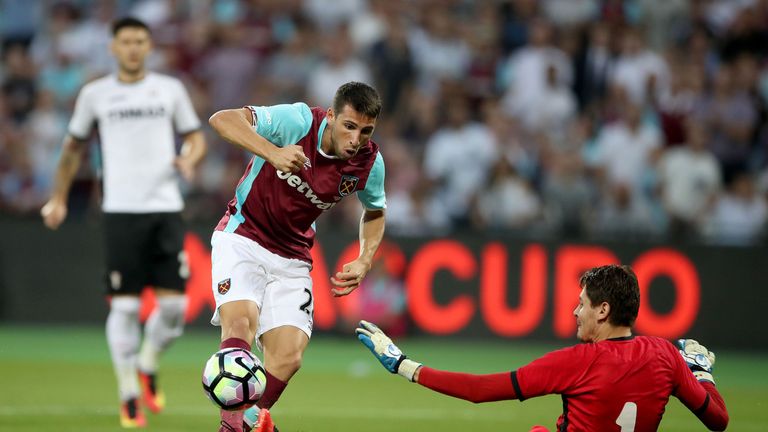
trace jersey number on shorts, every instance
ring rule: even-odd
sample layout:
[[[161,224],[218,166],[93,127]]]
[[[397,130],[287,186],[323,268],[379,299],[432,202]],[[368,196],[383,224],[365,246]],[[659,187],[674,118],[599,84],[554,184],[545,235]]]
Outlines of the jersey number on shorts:
[[[621,427],[621,432],[634,432],[636,422],[637,412],[637,406],[633,401],[625,403],[621,412],[617,418],[615,423]]]
[[[312,293],[308,288],[304,288],[304,291],[307,295],[307,301],[299,306],[299,309],[311,316],[313,315],[313,313],[309,308],[312,303]]]
[[[183,279],[188,279],[190,275],[190,270],[188,258],[186,251],[182,250],[178,254],[177,258],[179,263],[179,276]]]

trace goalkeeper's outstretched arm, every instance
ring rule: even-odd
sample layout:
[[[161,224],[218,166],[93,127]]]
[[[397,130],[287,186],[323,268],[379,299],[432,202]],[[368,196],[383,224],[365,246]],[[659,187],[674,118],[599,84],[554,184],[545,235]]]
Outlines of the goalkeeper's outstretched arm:
[[[414,377],[414,381],[425,387],[438,392],[475,403],[490,402],[504,400],[517,399],[518,396],[515,391],[511,372],[478,375],[465,373],[443,371],[422,366],[417,371]]]
[[[423,386],[444,394],[476,403],[514,399],[518,397],[513,384],[513,373],[508,372],[482,375],[443,371],[430,368],[407,358],[385,333],[375,325],[366,321],[361,321],[360,326],[356,331],[358,338],[374,355],[389,372],[398,374],[411,381],[419,383]]]

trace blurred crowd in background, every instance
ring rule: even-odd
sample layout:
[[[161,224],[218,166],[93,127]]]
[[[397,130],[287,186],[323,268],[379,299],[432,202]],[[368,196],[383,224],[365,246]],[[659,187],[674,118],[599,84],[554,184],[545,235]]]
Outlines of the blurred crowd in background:
[[[387,162],[388,233],[405,236],[440,235],[467,229],[526,235],[580,238],[661,239],[743,245],[764,242],[768,211],[768,0],[103,0],[38,1],[32,0],[0,0],[0,212],[36,216],[50,189],[63,136],[79,89],[88,81],[114,71],[109,49],[111,20],[130,14],[146,21],[152,28],[155,50],[149,68],[184,80],[203,121],[220,108],[300,102],[327,108],[338,85],[351,80],[370,82],[381,92],[385,106],[374,136]],[[216,220],[222,213],[250,156],[221,140],[206,127],[211,150],[194,185],[186,185],[187,215],[191,220]],[[73,193],[73,211],[98,208],[99,153],[96,140]],[[319,223],[319,229],[356,229],[361,207],[357,200],[345,200]]]

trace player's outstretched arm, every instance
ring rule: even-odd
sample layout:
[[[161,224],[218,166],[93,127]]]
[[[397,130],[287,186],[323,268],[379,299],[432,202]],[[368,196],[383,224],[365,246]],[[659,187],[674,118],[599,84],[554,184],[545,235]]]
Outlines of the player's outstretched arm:
[[[708,429],[716,431],[722,431],[726,429],[729,421],[728,413],[723,399],[716,389],[712,372],[716,358],[715,354],[695,340],[691,339],[678,339],[676,345],[683,360],[692,373],[694,381],[689,374],[678,387],[676,396],[697,416]],[[706,394],[704,398],[704,402],[697,406],[692,404],[693,400],[702,399],[696,395],[701,392],[702,387]]]
[[[415,382],[434,391],[475,403],[515,399],[517,398],[512,381],[511,374],[507,372],[494,374],[480,375],[443,371],[424,366],[407,358],[385,333],[374,324],[364,321],[360,321],[360,326],[356,330],[357,337],[374,355],[386,369],[392,373],[397,373],[410,381]]]

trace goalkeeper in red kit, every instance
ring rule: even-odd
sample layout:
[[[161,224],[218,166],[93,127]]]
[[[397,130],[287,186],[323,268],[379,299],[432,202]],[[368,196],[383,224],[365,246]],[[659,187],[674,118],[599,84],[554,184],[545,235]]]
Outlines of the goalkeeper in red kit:
[[[599,431],[644,432],[658,430],[669,396],[676,396],[710,430],[725,431],[729,420],[724,401],[717,390],[711,372],[716,355],[692,339],[679,339],[676,346],[661,337],[633,336],[631,328],[637,316],[639,307],[639,288],[635,274],[628,266],[608,265],[591,269],[582,275],[579,282],[582,289],[574,314],[577,324],[577,338],[584,343],[549,353],[511,372],[481,375],[442,371],[430,368],[407,358],[377,326],[362,320],[356,335],[389,371],[438,392],[477,403],[514,399],[522,400],[549,394],[561,394],[563,401],[563,412],[557,421],[557,431]],[[546,428],[537,425],[530,431],[545,432]]]

